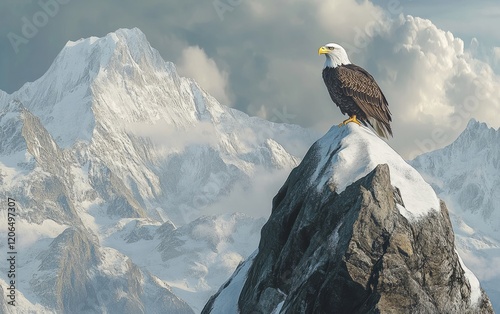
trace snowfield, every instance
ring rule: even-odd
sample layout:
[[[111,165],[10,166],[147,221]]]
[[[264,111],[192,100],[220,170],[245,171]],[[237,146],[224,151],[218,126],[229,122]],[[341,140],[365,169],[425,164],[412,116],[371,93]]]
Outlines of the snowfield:
[[[164,306],[166,311],[181,313],[199,312],[207,300],[232,273],[239,263],[257,248],[261,227],[269,214],[271,199],[290,170],[295,166],[318,134],[297,126],[269,122],[221,105],[193,80],[178,75],[174,64],[164,61],[139,29],[121,29],[102,38],[94,37],[67,43],[43,77],[11,94],[0,92],[0,196],[16,198],[19,205],[18,225],[22,250],[17,267],[19,277],[18,312],[50,313],[79,310],[67,306],[78,303],[81,296],[90,296],[104,286],[112,287],[108,298],[95,300],[96,310],[112,312],[139,312]],[[53,292],[44,288],[65,277],[68,269],[79,274],[76,286]],[[143,296],[137,286],[155,296],[171,290],[175,297],[153,299]],[[5,291],[7,281],[5,263],[0,266],[0,284]],[[125,280],[138,283],[127,292],[122,291]],[[49,264],[45,257],[48,251],[59,257]],[[72,268],[64,263],[73,259],[83,261]],[[86,282],[86,289],[79,290],[78,282]],[[68,250],[65,244],[73,242],[76,246]],[[6,234],[6,227],[1,224],[0,233]],[[49,272],[39,271],[43,267],[53,269]],[[0,258],[6,258],[3,249]]]

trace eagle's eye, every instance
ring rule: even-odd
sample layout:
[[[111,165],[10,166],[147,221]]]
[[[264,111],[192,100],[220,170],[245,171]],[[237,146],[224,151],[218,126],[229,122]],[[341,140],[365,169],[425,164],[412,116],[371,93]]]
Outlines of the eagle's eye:
[[[328,47],[329,50],[334,50],[334,47]]]

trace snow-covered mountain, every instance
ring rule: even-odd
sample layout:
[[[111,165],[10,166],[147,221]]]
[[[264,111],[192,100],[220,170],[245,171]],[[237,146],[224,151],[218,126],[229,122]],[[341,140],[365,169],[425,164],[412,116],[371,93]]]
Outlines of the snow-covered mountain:
[[[500,131],[489,127],[484,123],[471,120],[458,138],[451,144],[441,149],[421,155],[410,162],[424,177],[433,187],[437,193],[450,206],[450,213],[455,232],[458,250],[465,262],[478,276],[487,293],[491,298],[494,308],[500,312],[500,273],[499,269],[500,261]]]
[[[432,188],[415,169],[370,130],[353,124],[342,127],[335,126],[312,146],[298,167],[294,169],[273,200],[272,214],[262,229],[262,235],[258,250],[237,269],[234,274],[208,302],[202,313],[417,313],[493,313],[493,309],[477,278],[462,262],[456,250],[453,232],[446,205],[440,201]]]
[[[0,198],[15,198],[18,207],[16,221],[18,259],[16,265],[17,313],[89,312],[162,313],[184,313],[199,312],[207,299],[255,247],[267,208],[260,208],[262,201],[256,201],[253,192],[262,188],[274,193],[275,185],[299,160],[316,135],[297,126],[269,122],[221,105],[190,78],[179,77],[173,64],[163,60],[138,29],[121,29],[102,38],[90,38],[68,43],[45,74],[35,82],[29,83],[13,94],[0,93]],[[6,262],[0,265],[0,288],[7,290]],[[0,245],[3,261],[7,251],[3,241]],[[0,230],[4,236],[8,227],[2,223]],[[234,203],[236,195],[242,204]]]

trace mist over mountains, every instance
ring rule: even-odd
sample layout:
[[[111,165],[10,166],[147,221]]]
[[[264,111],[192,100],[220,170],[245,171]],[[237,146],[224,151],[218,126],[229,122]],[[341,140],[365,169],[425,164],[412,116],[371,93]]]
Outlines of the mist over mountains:
[[[0,163],[1,197],[15,199],[18,204],[17,220],[18,250],[23,254],[17,265],[18,310],[41,312],[107,312],[151,313],[152,309],[183,313],[199,312],[208,298],[257,244],[260,228],[268,214],[271,195],[276,192],[268,189],[294,166],[314,137],[313,132],[292,125],[278,124],[255,118],[221,105],[192,80],[178,75],[173,64],[164,61],[139,29],[121,29],[102,38],[86,38],[66,45],[45,75],[12,94],[0,93]],[[249,197],[239,206],[233,201],[245,194]],[[3,276],[0,282],[4,292],[8,285]],[[264,191],[270,198],[255,198]],[[255,178],[260,178],[258,187]]]

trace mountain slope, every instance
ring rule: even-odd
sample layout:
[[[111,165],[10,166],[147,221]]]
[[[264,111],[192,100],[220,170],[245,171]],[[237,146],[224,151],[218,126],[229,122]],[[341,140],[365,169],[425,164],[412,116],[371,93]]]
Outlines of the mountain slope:
[[[473,221],[482,231],[500,240],[500,191],[500,131],[489,128],[486,124],[471,120],[465,129],[453,143],[441,149],[417,157],[410,163],[428,178],[429,182],[434,186],[439,195],[453,203],[455,212],[460,214],[467,221]]]
[[[272,214],[262,231],[258,252],[239,267],[233,276],[205,306],[203,313],[218,313],[222,311],[248,313],[399,313],[403,312],[422,313],[493,313],[492,308],[476,277],[464,266],[455,250],[453,233],[446,206],[439,201],[432,189],[415,170],[385,143],[366,128],[351,124],[342,128],[334,127],[313,145],[299,166],[294,169],[273,201]]]
[[[440,197],[450,205],[451,215],[456,237],[457,247],[466,264],[477,274],[486,291],[491,298],[494,308],[500,311],[500,274],[497,270],[500,262],[500,130],[495,130],[480,122],[471,119],[466,128],[454,142],[448,146],[438,150],[421,155],[410,162],[426,179],[434,188]]]
[[[90,38],[68,43],[45,74],[35,82],[29,83],[13,94],[0,93],[0,195],[3,199],[14,198],[18,204],[17,226],[20,237],[19,252],[30,252],[29,257],[18,264],[20,306],[17,311],[53,312],[63,309],[76,309],[84,305],[77,295],[65,298],[68,289],[60,289],[49,295],[44,287],[58,280],[53,276],[68,268],[69,263],[92,247],[95,253],[89,262],[73,265],[77,290],[92,294],[86,287],[98,287],[100,282],[111,282],[110,299],[96,301],[94,309],[110,311],[125,310],[147,312],[160,304],[166,312],[200,311],[206,299],[232,273],[238,262],[247,257],[256,244],[265,209],[252,207],[252,191],[256,186],[269,187],[267,182],[254,180],[255,174],[263,172],[279,178],[298,163],[298,158],[316,135],[297,126],[269,122],[221,105],[192,80],[178,75],[173,64],[164,61],[138,29],[121,29],[102,38]],[[219,239],[217,243],[192,238],[187,226],[203,225],[204,235],[219,237],[221,223],[233,226],[233,235]],[[248,215],[218,216],[213,214],[232,213],[242,209],[227,200],[243,192],[248,194]],[[43,252],[67,257],[52,265],[50,274],[41,275],[39,268],[44,266]],[[122,297],[125,281],[140,282],[129,299]],[[170,269],[168,256],[175,252],[185,268]],[[211,262],[187,248],[195,243],[203,253],[217,255]],[[61,236],[75,231],[80,241],[60,242]],[[177,246],[160,245],[169,237],[185,241]],[[8,288],[5,268],[1,265],[0,287]],[[139,291],[166,297],[152,299]],[[153,260],[145,259],[144,248],[148,248]],[[70,243],[75,243],[73,250],[66,250]],[[218,262],[225,259],[228,263],[222,267]],[[3,224],[0,230],[5,235],[7,230]],[[183,276],[186,282],[178,282],[179,276]],[[181,301],[177,295],[189,298]],[[129,265],[124,268],[115,264]]]

